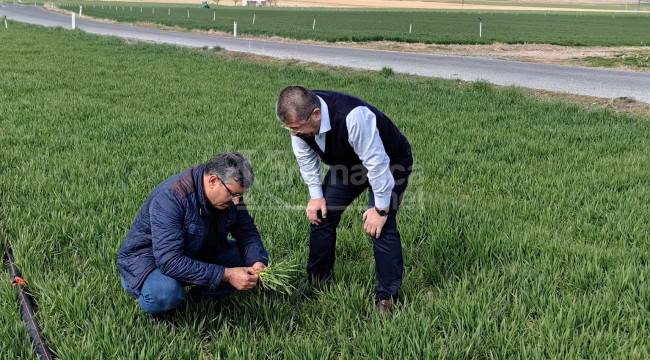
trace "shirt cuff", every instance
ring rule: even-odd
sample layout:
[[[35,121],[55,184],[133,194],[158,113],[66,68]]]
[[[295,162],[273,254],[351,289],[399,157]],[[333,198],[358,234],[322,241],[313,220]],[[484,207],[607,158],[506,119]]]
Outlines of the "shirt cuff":
[[[384,197],[379,197],[375,196],[375,205],[377,208],[384,209],[389,207],[390,205],[390,196]]]
[[[309,191],[311,199],[318,199],[323,197],[322,185],[317,185],[315,186],[309,186]]]

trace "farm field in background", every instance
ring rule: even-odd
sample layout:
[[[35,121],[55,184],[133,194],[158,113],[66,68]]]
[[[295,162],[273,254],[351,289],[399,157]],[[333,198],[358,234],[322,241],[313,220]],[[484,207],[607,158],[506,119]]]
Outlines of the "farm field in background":
[[[190,29],[211,30],[233,33],[233,21],[237,21],[238,35],[272,37],[333,42],[342,41],[366,42],[371,41],[393,41],[410,43],[463,44],[485,44],[500,43],[515,44],[532,43],[577,46],[648,46],[650,42],[650,14],[505,12],[493,11],[434,11],[412,10],[380,10],[296,8],[263,8],[214,6],[210,9],[201,9],[197,6],[161,4],[125,3],[58,3],[60,8],[78,12],[79,5],[83,4],[83,15],[130,23],[145,22]],[[479,37],[479,17],[482,22],[482,37]]]
[[[517,0],[443,0],[439,1],[417,0],[314,0],[274,0],[270,7],[267,0],[267,7],[298,8],[334,8],[357,9],[404,9],[413,10],[417,9],[436,10],[508,10],[515,11],[520,10],[543,11],[588,11],[597,12],[604,11],[627,12],[641,12],[650,10],[650,1],[646,0],[610,1],[600,1],[542,0],[521,1]],[[192,5],[198,5],[197,0],[142,0],[137,3],[170,3]],[[242,7],[242,0],[209,0],[210,5],[216,5],[236,7]]]
[[[0,253],[11,244],[18,265],[39,306],[38,318],[50,345],[61,359],[232,359],[565,358],[647,359],[650,355],[648,336],[650,332],[650,224],[650,177],[650,122],[645,118],[529,98],[517,89],[395,75],[391,71],[368,72],[300,66],[291,61],[245,61],[217,51],[135,43],[72,31],[13,23],[0,32],[0,127]],[[115,265],[116,250],[149,191],[160,181],[222,151],[241,151],[251,160],[257,179],[246,199],[273,261],[305,266],[308,238],[303,208],[308,197],[290,149],[290,139],[273,115],[276,95],[286,84],[340,90],[362,97],[391,116],[412,144],[416,164],[400,215],[405,264],[402,308],[384,318],[376,316],[372,302],[374,282],[371,242],[363,233],[361,217],[365,199],[355,202],[342,220],[332,289],[291,296],[252,290],[217,303],[186,304],[162,320],[146,316],[121,288]],[[15,294],[8,281],[0,281],[0,341],[4,358],[31,358],[30,344],[15,305]],[[297,286],[305,279],[302,274],[291,281]]]

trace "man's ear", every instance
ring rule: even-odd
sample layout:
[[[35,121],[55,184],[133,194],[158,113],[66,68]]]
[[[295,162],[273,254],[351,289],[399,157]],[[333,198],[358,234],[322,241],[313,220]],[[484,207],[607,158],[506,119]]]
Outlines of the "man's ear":
[[[208,183],[209,183],[211,188],[213,188],[217,185],[218,179],[218,177],[216,175],[212,174],[210,176],[209,174]]]

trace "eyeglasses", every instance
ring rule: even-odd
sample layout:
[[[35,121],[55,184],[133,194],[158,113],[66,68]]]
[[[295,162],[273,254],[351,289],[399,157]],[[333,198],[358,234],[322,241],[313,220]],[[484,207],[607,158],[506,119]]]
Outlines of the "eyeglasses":
[[[297,127],[288,127],[284,125],[282,125],[283,128],[291,132],[295,132],[298,136],[299,135],[302,133],[302,130],[309,122],[310,121],[313,114],[313,109],[312,112],[305,122],[301,125]]]
[[[225,187],[229,194],[231,200],[239,198],[240,200],[243,196],[243,194],[237,194],[233,193],[225,183],[219,178],[219,180],[224,187]]]

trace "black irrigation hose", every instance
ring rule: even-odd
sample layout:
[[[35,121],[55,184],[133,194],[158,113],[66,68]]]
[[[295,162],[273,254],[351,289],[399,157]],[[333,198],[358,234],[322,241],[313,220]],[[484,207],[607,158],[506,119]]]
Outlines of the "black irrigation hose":
[[[14,259],[10,249],[8,250],[7,256],[12,285],[17,289],[19,297],[20,307],[20,312],[29,332],[30,337],[39,358],[42,359],[48,360],[55,359],[51,351],[40,334],[40,329],[34,317],[33,303],[29,294],[26,290],[26,283],[21,277],[15,266]]]

